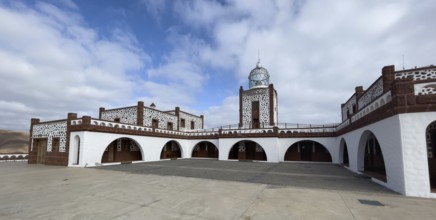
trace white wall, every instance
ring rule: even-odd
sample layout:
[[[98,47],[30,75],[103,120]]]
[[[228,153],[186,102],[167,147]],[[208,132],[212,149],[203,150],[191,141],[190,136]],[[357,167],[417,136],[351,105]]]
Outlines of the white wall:
[[[81,167],[90,166],[95,166],[101,163],[101,159],[104,151],[110,143],[119,138],[129,138],[137,142],[139,148],[142,154],[143,161],[156,161],[160,160],[161,151],[165,144],[170,141],[176,141],[181,147],[182,158],[191,158],[193,149],[196,144],[202,141],[208,141],[214,144],[220,151],[217,139],[207,140],[209,139],[199,140],[195,140],[175,139],[155,137],[141,136],[108,133],[94,132],[71,132],[70,139],[70,143],[69,166],[77,166]],[[80,160],[78,165],[75,164],[76,160],[77,151],[75,147],[75,137],[80,136]]]
[[[436,112],[428,112],[426,113],[414,113],[402,114],[400,115],[401,131],[401,137],[403,145],[403,154],[402,154],[404,163],[405,183],[405,187],[406,195],[410,196],[427,197],[436,198],[436,194],[430,192],[430,187],[426,139],[426,130],[429,124],[436,120]]]
[[[336,140],[336,144],[338,151],[339,149],[341,139],[344,138],[346,142],[349,155],[349,168],[355,172],[363,171],[363,162],[366,139],[370,131],[374,134],[378,141],[382,152],[385,164],[387,182],[381,184],[399,193],[405,194],[405,187],[402,148],[400,125],[399,115],[396,115],[375,123],[353,131],[338,137]],[[335,154],[339,159],[339,156],[342,152],[336,152]]]

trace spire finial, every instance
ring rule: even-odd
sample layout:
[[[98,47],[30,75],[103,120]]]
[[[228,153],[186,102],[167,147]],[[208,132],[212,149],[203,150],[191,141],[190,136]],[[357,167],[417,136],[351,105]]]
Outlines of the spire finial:
[[[260,66],[260,49],[258,49],[258,61],[256,65],[257,68],[261,67]]]

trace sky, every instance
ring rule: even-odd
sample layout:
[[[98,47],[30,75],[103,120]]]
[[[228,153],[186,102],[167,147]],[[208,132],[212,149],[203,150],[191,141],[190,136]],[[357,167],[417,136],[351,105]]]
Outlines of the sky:
[[[270,81],[278,92],[279,123],[303,123],[310,124],[339,123],[341,119],[340,106],[352,96],[356,86],[368,87],[380,76],[383,66],[394,65],[399,70],[436,64],[436,1],[430,0],[330,0],[218,0],[214,1],[154,0],[52,0],[40,1],[0,0],[0,129],[19,130],[29,130],[30,118],[39,118],[43,121],[65,119],[69,112],[98,118],[98,107],[115,108],[136,105],[138,101],[144,101],[145,105],[156,104],[156,108],[162,110],[173,110],[177,105],[184,111],[205,116],[205,126],[209,128],[238,123],[239,105],[239,86],[248,89],[248,76],[260,57],[261,65],[267,69],[270,75]]]

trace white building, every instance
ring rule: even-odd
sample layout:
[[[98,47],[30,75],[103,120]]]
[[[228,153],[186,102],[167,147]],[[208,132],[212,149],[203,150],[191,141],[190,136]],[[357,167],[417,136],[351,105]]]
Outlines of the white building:
[[[436,67],[432,66],[399,71],[395,71],[394,66],[383,67],[381,76],[365,91],[360,85],[341,107],[342,115],[342,123],[330,125],[306,125],[278,123],[278,99],[277,92],[269,81],[269,72],[258,64],[249,74],[249,90],[240,89],[240,117],[238,125],[212,130],[203,130],[204,118],[182,111],[177,107],[169,111],[158,111],[155,106],[145,107],[142,101],[135,106],[116,109],[100,109],[98,119],[85,116],[79,118],[73,113],[69,113],[67,119],[56,121],[42,122],[38,119],[31,119],[29,158],[28,162],[79,167],[94,166],[104,164],[155,161],[167,158],[207,157],[222,160],[263,160],[269,162],[298,161],[318,161],[342,164],[352,171],[370,176],[376,182],[404,195],[436,198],[436,109]]]

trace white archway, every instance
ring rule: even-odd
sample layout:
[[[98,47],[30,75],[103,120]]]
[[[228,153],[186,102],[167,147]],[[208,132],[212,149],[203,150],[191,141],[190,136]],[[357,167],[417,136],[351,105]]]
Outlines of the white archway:
[[[284,161],[309,161],[328,162],[332,162],[332,155],[328,148],[322,144],[316,141],[312,140],[299,140],[291,145],[287,148],[283,157]]]
[[[339,163],[344,165],[348,167],[349,165],[349,158],[350,158],[347,144],[345,138],[341,138],[339,150]]]
[[[368,175],[378,179],[382,181],[387,182],[387,172],[384,158],[383,151],[377,138],[373,132],[369,130],[365,130],[362,134],[359,141],[358,152],[358,162],[357,160],[358,171],[363,172]]]
[[[182,146],[178,141],[174,140],[170,140],[166,142],[162,148],[161,152],[160,159],[175,158],[183,158],[183,150]]]
[[[218,158],[219,154],[219,150],[217,146],[213,143],[209,141],[200,141],[193,146],[191,152],[191,157],[195,157],[212,158]]]
[[[144,161],[144,152],[141,146],[138,141],[132,138],[126,137],[118,137],[120,138],[113,139],[103,150],[100,154],[100,162],[103,163],[121,162],[130,161]],[[139,156],[138,152],[139,150]]]
[[[260,144],[255,141],[246,139],[247,140],[240,140],[232,145],[227,153],[227,157],[228,159],[249,160],[254,160],[267,161],[268,159],[267,153],[263,147]]]

